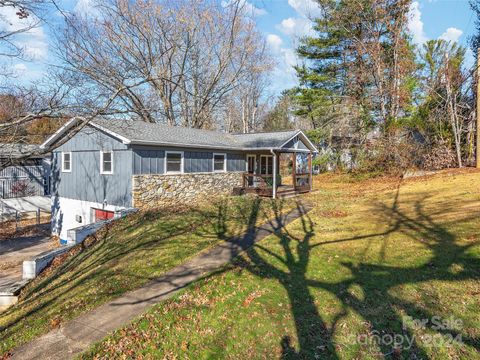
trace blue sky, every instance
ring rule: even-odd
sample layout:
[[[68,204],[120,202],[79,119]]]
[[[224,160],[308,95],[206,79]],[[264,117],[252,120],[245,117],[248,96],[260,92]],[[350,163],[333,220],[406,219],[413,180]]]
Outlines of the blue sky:
[[[315,14],[315,3],[311,0],[252,0],[252,5],[258,8],[256,17],[259,28],[264,33],[277,62],[276,68],[274,72],[271,90],[273,94],[277,93],[296,84],[295,75],[291,66],[297,63],[294,50],[299,38],[310,31],[308,18],[311,13]],[[474,31],[474,19],[467,0],[420,0],[411,3],[409,29],[412,34],[415,43],[420,44],[430,39],[444,38],[453,41],[457,41],[463,45],[467,45],[468,39]],[[473,56],[470,49],[467,54],[467,66],[473,66]]]
[[[311,32],[311,24],[308,17],[317,14],[314,0],[250,0],[247,4],[255,16],[256,21],[260,30],[264,35],[276,63],[272,76],[272,84],[269,90],[271,95],[277,95],[283,90],[291,87],[296,84],[295,74],[292,68],[298,61],[294,50],[300,37]],[[466,45],[469,37],[474,29],[474,19],[467,0],[419,0],[413,2],[410,11],[410,19],[409,28],[416,43],[420,44],[429,39],[444,38]],[[19,80],[27,81],[40,79],[44,73],[48,64],[53,62],[50,42],[53,29],[62,18],[54,9],[48,14],[49,24],[34,29],[16,39],[18,44],[24,47],[26,52],[29,56],[29,60],[16,61],[8,64],[18,75]],[[14,29],[23,25],[14,15],[13,11],[0,9],[0,28],[7,29]],[[67,10],[88,11],[93,0],[58,0],[59,7]],[[467,55],[468,66],[473,66],[473,57],[470,51]]]

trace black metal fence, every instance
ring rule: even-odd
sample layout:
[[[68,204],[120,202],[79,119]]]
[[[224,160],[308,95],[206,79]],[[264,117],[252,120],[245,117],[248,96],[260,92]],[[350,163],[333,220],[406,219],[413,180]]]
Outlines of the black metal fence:
[[[48,177],[45,175],[45,171],[43,165],[34,165],[32,166],[16,166],[8,167],[0,171],[0,197],[4,199],[9,198],[32,196],[39,196],[48,195],[49,191],[49,185],[47,181]]]

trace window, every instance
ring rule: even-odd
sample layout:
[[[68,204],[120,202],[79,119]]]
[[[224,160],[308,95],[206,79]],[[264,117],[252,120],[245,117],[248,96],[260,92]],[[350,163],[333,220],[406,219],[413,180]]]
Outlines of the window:
[[[262,155],[260,159],[260,173],[263,175],[269,175],[273,174],[273,156],[267,155]]]
[[[216,172],[225,172],[226,170],[226,155],[224,154],[213,153],[213,171]]]
[[[71,160],[71,152],[62,152],[62,172],[71,172],[72,161]]]
[[[165,171],[167,173],[179,173],[183,172],[183,153],[181,152],[166,152]]]
[[[101,174],[113,174],[113,152],[109,151],[107,152],[103,152],[103,150],[100,154],[101,169],[100,170]]]

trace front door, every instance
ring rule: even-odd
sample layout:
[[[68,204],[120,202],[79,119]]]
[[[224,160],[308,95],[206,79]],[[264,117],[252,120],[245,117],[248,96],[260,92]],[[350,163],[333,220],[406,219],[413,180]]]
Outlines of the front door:
[[[113,219],[114,215],[114,212],[100,209],[92,209],[94,210],[95,222]]]

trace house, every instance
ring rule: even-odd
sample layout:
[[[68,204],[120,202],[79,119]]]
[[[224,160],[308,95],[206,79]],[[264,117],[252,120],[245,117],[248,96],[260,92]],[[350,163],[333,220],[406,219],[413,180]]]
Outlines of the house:
[[[50,187],[49,175],[50,169],[50,155],[40,155],[38,156],[31,156],[11,166],[8,166],[0,170],[0,198],[4,199],[11,198],[31,196],[42,196],[49,195]],[[10,143],[0,143],[0,163],[4,164],[9,162],[12,159],[18,158],[31,153],[38,149],[38,145]]]
[[[67,236],[66,230],[114,217],[123,210],[131,208],[145,209],[184,202],[192,202],[202,197],[224,194],[253,192],[263,196],[275,197],[286,192],[303,192],[311,190],[311,156],[317,149],[301,131],[291,131],[267,133],[235,134],[170,126],[127,120],[96,118],[52,152],[52,231],[63,239]],[[77,125],[79,120],[71,119],[41,146],[49,146],[62,139],[69,129]],[[279,176],[279,156],[290,157],[291,176]]]

